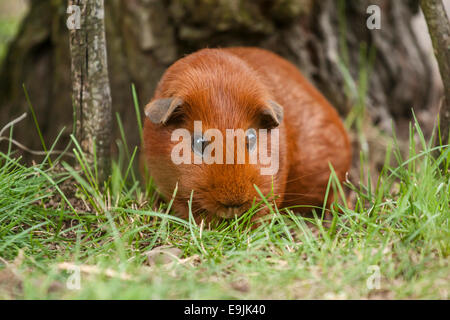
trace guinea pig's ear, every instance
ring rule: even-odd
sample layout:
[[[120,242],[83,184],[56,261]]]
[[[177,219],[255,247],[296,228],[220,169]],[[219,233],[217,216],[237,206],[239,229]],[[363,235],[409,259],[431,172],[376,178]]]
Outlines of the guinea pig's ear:
[[[148,104],[145,108],[145,114],[150,120],[152,122],[156,124],[166,124],[174,115],[176,109],[182,105],[183,100],[175,97],[176,98],[162,98],[154,100]]]
[[[283,108],[277,103],[275,101],[269,100],[262,110],[262,117],[261,124],[263,128],[265,128],[269,129],[274,128],[280,125],[283,119]]]

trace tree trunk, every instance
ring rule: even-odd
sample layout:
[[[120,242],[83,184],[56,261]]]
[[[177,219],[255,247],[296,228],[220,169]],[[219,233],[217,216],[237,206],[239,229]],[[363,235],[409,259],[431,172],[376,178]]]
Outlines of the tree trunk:
[[[162,73],[172,62],[186,54],[207,46],[256,46],[266,48],[280,54],[296,64],[336,107],[342,116],[347,114],[357,100],[357,93],[352,86],[354,81],[357,87],[362,65],[374,55],[369,78],[366,106],[372,121],[389,132],[392,120],[398,123],[411,117],[411,108],[417,112],[428,110],[438,102],[439,94],[431,65],[433,57],[426,55],[413,28],[413,22],[419,10],[418,1],[376,0],[324,1],[304,0],[207,0],[108,0],[105,4],[105,17],[109,67],[113,110],[120,114],[130,146],[139,145],[139,138],[133,106],[130,85],[135,84],[142,105],[149,100]],[[47,143],[51,143],[63,126],[72,128],[72,103],[71,98],[69,46],[65,0],[32,0],[30,11],[0,70],[0,123],[5,123],[27,109],[21,88],[22,82],[27,86]],[[28,130],[32,125],[31,121],[19,125],[15,131],[15,138],[32,148],[39,149],[39,139]],[[381,30],[368,30],[366,8],[371,4],[377,4],[381,9]],[[68,129],[62,137],[61,144],[67,143]],[[368,49],[361,50],[363,42]]]
[[[442,144],[449,144],[450,117],[450,23],[443,4],[442,0],[421,0],[421,7],[425,15],[432,41],[435,53],[439,66],[441,76],[443,81],[444,87],[445,98],[442,103],[439,114],[440,116],[440,127]]]
[[[73,90],[73,100],[76,113],[76,131],[77,139],[90,164],[94,164],[94,156],[100,183],[108,177],[110,166],[110,152],[112,129],[111,97],[109,84],[104,20],[104,4],[103,0],[82,1],[78,0],[69,0],[67,5],[74,21],[68,21],[67,25],[70,30],[70,40],[71,66]]]

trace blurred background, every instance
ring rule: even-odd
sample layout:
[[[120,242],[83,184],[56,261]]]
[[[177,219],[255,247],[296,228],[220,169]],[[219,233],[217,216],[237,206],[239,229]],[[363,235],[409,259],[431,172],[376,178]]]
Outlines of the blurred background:
[[[0,60],[4,57],[8,44],[10,43],[16,33],[20,23],[26,12],[28,8],[28,1],[2,0],[0,2]]]
[[[204,47],[231,46],[258,46],[274,51],[294,63],[335,106],[350,129],[356,150],[371,151],[370,157],[374,167],[382,165],[387,141],[391,138],[393,125],[400,140],[408,138],[412,108],[426,134],[430,136],[442,95],[442,86],[423,15],[416,0],[326,0],[320,1],[306,0],[107,0],[105,20],[107,36],[109,72],[114,112],[121,117],[130,148],[140,143],[132,101],[131,83],[136,85],[141,107],[148,102],[161,75],[170,64],[184,55]],[[67,143],[73,124],[72,111],[69,43],[65,0],[0,0],[0,127],[29,109],[22,86],[26,86],[47,145],[51,145],[60,132],[64,129],[57,146],[62,149]],[[31,149],[40,149],[41,145],[32,118],[28,117],[15,127],[14,138]],[[381,29],[369,30],[366,26],[367,6],[377,4],[381,10]],[[450,1],[443,1],[449,10]],[[28,154],[23,154],[26,160],[32,157]]]

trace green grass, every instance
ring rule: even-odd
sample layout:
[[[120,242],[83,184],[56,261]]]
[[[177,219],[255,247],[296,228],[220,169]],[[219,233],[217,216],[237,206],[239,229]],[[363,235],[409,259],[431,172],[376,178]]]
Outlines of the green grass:
[[[170,203],[155,207],[156,194],[152,185],[142,186],[131,166],[136,159],[136,150],[126,150],[124,142],[118,141],[119,156],[113,163],[112,177],[102,186],[98,185],[94,171],[88,167],[77,142],[73,139],[75,165],[70,165],[53,156],[34,166],[23,166],[11,151],[0,154],[0,298],[50,299],[103,299],[107,298],[140,299],[229,299],[376,298],[430,298],[447,299],[450,286],[449,259],[450,249],[449,206],[450,200],[449,145],[434,148],[425,140],[417,122],[410,129],[410,145],[408,158],[403,159],[394,141],[386,152],[386,163],[377,181],[371,181],[370,175],[363,170],[359,184],[342,186],[331,176],[328,190],[352,189],[356,199],[353,206],[338,204],[331,210],[332,221],[324,221],[324,208],[316,209],[313,220],[296,215],[293,210],[280,210],[265,200],[259,206],[268,204],[271,208],[269,219],[255,229],[249,228],[249,218],[259,207],[252,208],[243,217],[210,228],[176,218],[170,211]],[[367,282],[375,267],[380,272],[380,289],[368,289]],[[80,290],[69,289],[74,275],[72,265],[81,267]],[[163,253],[155,258],[155,248]],[[416,147],[415,138],[420,140],[420,148]]]

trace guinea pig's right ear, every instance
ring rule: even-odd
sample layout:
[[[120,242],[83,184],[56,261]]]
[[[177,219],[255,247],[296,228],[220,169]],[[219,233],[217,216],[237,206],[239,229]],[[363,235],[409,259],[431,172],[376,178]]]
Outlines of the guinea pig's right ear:
[[[283,119],[284,111],[283,113],[283,108],[277,103],[275,101],[269,100],[265,106],[263,108],[261,112],[262,115],[261,124],[264,128],[271,129],[276,127],[280,125]]]
[[[170,119],[174,117],[176,109],[182,105],[183,101],[182,99],[174,97],[175,98],[164,98],[156,99],[149,103],[144,109],[145,115],[149,118],[152,123],[165,125]]]

